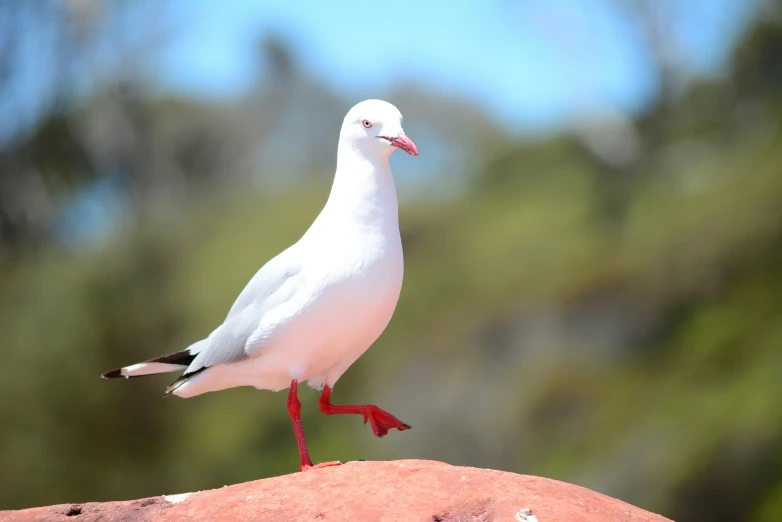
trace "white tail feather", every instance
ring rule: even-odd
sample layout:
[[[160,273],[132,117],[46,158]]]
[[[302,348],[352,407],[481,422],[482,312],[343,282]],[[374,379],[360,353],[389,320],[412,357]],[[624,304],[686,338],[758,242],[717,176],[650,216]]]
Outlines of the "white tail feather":
[[[133,377],[152,374],[165,373],[176,371],[181,371],[187,368],[187,366],[173,364],[153,362],[144,362],[121,368],[121,375],[125,377]]]

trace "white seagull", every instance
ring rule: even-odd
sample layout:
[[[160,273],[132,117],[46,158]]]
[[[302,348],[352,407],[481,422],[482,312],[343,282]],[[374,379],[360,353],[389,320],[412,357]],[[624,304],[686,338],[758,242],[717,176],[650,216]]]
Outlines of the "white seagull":
[[[329,197],[323,210],[300,240],[267,263],[252,278],[232,306],[224,322],[207,337],[184,350],[105,373],[103,378],[130,377],[185,370],[164,392],[185,398],[242,385],[277,391],[290,387],[287,403],[301,458],[300,471],[340,463],[329,462],[313,466],[303,434],[297,390],[300,381],[322,390],[318,408],[325,414],[359,414],[369,421],[375,436],[382,437],[392,428],[406,430],[411,427],[374,405],[331,405],[332,388],[343,373],[362,355],[387,327],[396,306],[403,281],[403,253],[399,230],[397,195],[388,158],[397,148],[417,157],[417,148],[402,130],[402,115],[394,105],[378,100],[366,100],[354,106],[344,118],[338,144],[336,173]]]

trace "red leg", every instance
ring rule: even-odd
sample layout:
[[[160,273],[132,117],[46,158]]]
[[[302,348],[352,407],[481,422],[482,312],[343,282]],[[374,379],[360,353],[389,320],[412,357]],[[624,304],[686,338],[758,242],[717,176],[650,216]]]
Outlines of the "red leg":
[[[412,428],[387,412],[373,405],[333,405],[330,401],[332,389],[327,385],[323,389],[319,402],[319,407],[322,412],[328,415],[341,414],[358,414],[364,416],[364,424],[369,420],[373,431],[377,437],[381,437],[387,434],[390,429],[396,428],[402,431]]]
[[[341,464],[339,461],[329,462],[313,465],[309,455],[304,435],[303,428],[300,417],[301,404],[297,397],[298,387],[298,382],[294,379],[291,383],[289,393],[287,400],[287,407],[292,422],[300,456],[300,471],[305,471],[321,467],[332,466]]]
[[[295,379],[291,381],[287,402],[287,407],[292,423],[297,442],[298,448],[300,455],[300,471],[313,467],[308,451],[300,417],[301,404],[297,397],[298,387],[298,383]]]

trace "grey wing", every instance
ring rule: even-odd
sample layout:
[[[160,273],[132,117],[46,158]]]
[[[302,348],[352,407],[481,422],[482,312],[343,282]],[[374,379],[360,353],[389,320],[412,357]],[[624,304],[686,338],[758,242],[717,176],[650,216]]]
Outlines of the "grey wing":
[[[239,295],[228,313],[226,321],[234,315],[240,313],[249,306],[263,304],[292,277],[298,274],[301,270],[301,263],[295,259],[294,246],[287,249],[271,260],[259,270]]]
[[[209,337],[197,343],[190,348],[191,353],[197,353],[196,357],[183,375],[191,374],[201,369],[220,364],[235,362],[248,358],[245,349],[247,341],[256,329],[265,311],[292,296],[290,291],[279,292],[287,282],[301,271],[301,264],[292,259],[290,248],[270,261],[259,270],[240,294],[227,315],[225,322],[212,332]]]

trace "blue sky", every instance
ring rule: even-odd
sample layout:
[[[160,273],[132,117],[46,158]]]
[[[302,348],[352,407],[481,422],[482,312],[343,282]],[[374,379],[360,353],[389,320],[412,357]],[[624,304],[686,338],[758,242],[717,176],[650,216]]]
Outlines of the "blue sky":
[[[371,97],[384,98],[397,85],[411,85],[454,97],[466,97],[515,130],[538,132],[559,127],[597,107],[637,112],[653,97],[657,85],[643,31],[626,7],[630,0],[559,0],[407,1],[335,0],[328,2],[277,0],[171,0],[161,17],[169,33],[161,53],[152,58],[155,81],[160,87],[211,99],[229,98],[245,92],[257,77],[257,43],[271,31],[290,44],[301,67],[350,102]],[[719,75],[735,42],[756,9],[759,0],[648,0],[647,5],[654,5],[675,65],[687,77]],[[107,233],[121,214],[122,206],[109,179],[101,181],[78,197],[62,221],[64,238],[90,241]]]
[[[158,64],[162,85],[202,97],[234,96],[248,87],[255,74],[254,44],[269,30],[283,36],[292,46],[304,69],[349,98],[382,97],[395,85],[408,84],[471,99],[513,128],[557,127],[590,107],[604,105],[636,112],[654,95],[656,85],[642,31],[624,6],[627,0],[558,0],[410,1],[380,2],[367,0],[318,2],[275,0],[234,0],[225,3],[206,0],[176,0],[168,5],[176,30]],[[731,48],[759,3],[753,0],[657,0],[652,3],[673,51],[672,58],[687,76],[719,75]]]

